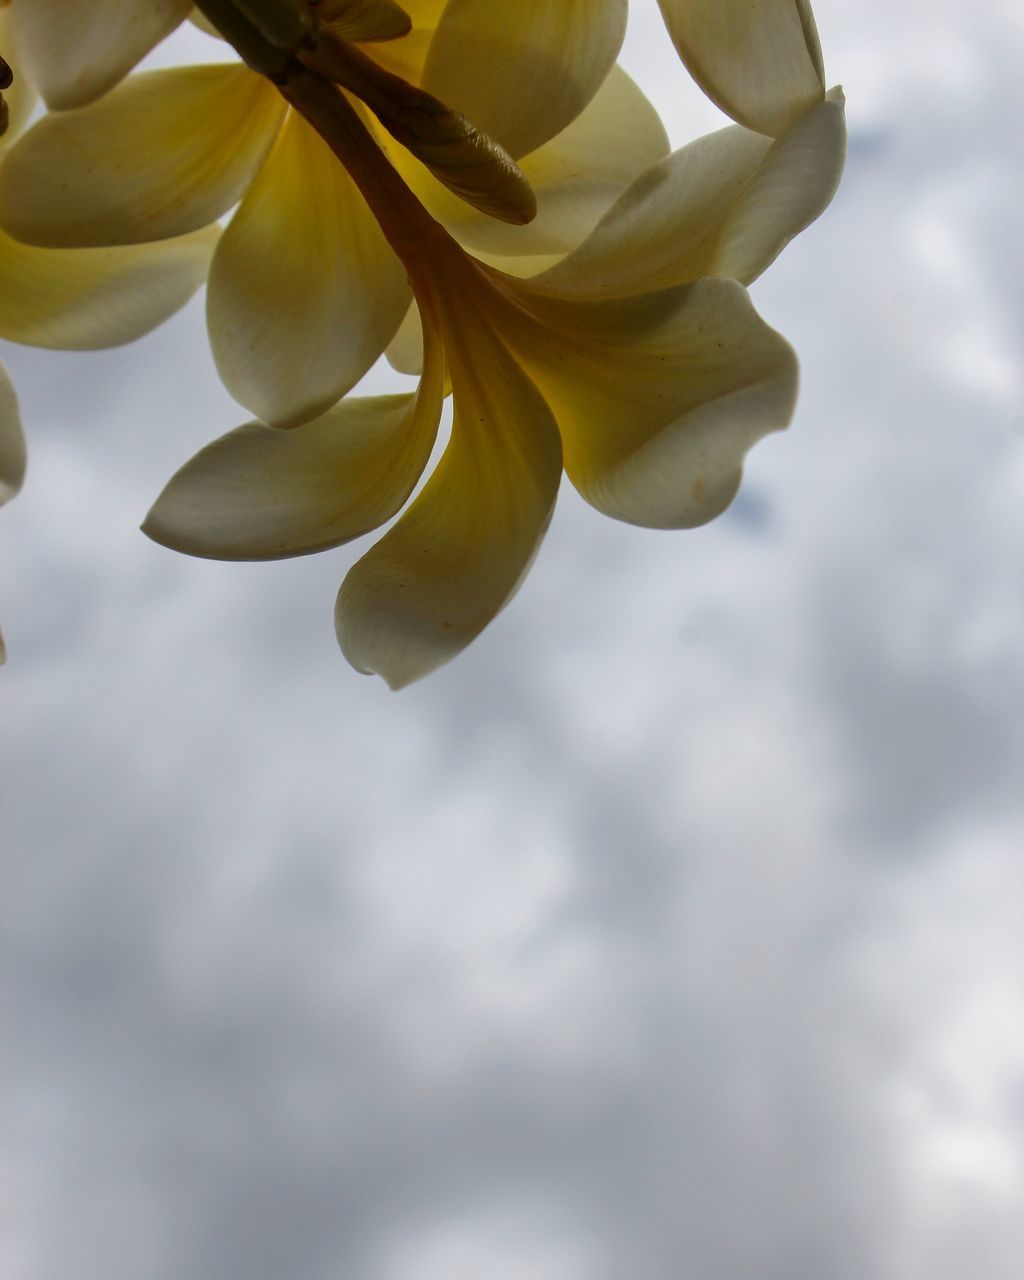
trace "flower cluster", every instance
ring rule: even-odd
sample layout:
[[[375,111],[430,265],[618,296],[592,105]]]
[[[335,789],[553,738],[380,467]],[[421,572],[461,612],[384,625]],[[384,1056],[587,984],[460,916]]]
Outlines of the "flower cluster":
[[[842,93],[826,91],[814,20],[807,0],[659,0],[670,36],[694,80],[736,123],[671,154],[658,115],[615,60],[625,30],[627,0],[402,0],[201,0],[196,21],[226,41],[224,63],[126,75],[138,59],[190,12],[180,0],[11,0],[14,43],[52,111],[10,148],[0,176],[0,249],[52,260],[55,279],[75,255],[126,254],[156,273],[169,254],[211,246],[219,218],[235,209],[209,260],[207,314],[211,348],[225,386],[256,418],[206,447],[168,483],[143,526],[153,539],[193,555],[242,560],[295,556],[335,546],[399,519],[346,576],[335,607],[339,643],[352,664],[400,687],[438,667],[474,639],[516,591],[548,526],[563,469],[583,497],[602,512],[646,527],[689,528],[719,515],[737,491],[745,450],[791,418],[798,374],[792,349],[756,315],[745,287],[828,205],[840,177],[845,146]],[[414,393],[368,399],[348,394],[384,350],[398,368],[420,375]],[[433,450],[446,394],[453,399],[451,439],[412,502]],[[179,303],[196,284],[182,264]]]

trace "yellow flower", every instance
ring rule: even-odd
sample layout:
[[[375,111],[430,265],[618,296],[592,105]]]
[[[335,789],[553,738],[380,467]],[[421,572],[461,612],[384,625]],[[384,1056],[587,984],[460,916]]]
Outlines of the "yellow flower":
[[[796,395],[796,361],[788,345],[756,316],[744,288],[831,199],[842,163],[844,131],[841,94],[813,104],[778,141],[734,126],[697,142],[643,172],[575,251],[538,276],[522,280],[474,260],[422,209],[342,96],[322,79],[296,68],[281,90],[332,144],[406,265],[424,325],[422,382],[414,395],[344,401],[315,421],[286,433],[251,422],[208,446],[170,481],[143,526],[154,539],[191,554],[233,559],[270,558],[316,552],[377,528],[403,507],[425,466],[437,432],[447,367],[455,403],[451,439],[438,466],[396,525],[354,566],[339,591],[335,620],[342,649],[354,665],[400,687],[438,667],[468,644],[509,600],[526,572],[550,519],[563,466],[580,493],[597,508],[622,520],[663,529],[698,525],[722,511],[737,490],[744,452],[762,435],[787,425]]]
[[[133,247],[43,249],[18,242],[0,230],[0,338],[41,347],[84,350],[123,344],[149,331],[186,303],[205,278],[216,239],[215,230],[204,230],[144,249]],[[27,457],[15,393],[5,372],[0,367],[0,504],[15,496],[23,481]],[[25,74],[10,9],[0,9],[0,48],[14,69],[14,82],[6,95],[7,127],[0,140],[1,161],[33,110],[35,95]],[[10,182],[6,167],[0,166],[0,191]],[[5,651],[0,637],[0,660]]]
[[[0,193],[0,221],[8,231],[31,243],[52,246],[144,243],[206,225],[241,201],[218,246],[210,271],[207,310],[212,351],[225,386],[259,419],[278,426],[293,426],[323,413],[358,381],[393,337],[411,302],[407,274],[351,178],[312,128],[286,105],[270,81],[240,63],[152,72],[131,77],[87,107],[50,116],[31,129],[10,157],[10,181]],[[321,57],[337,54],[353,88],[381,114],[375,134],[427,204],[469,244],[501,254],[561,256],[581,239],[637,174],[668,151],[664,130],[646,99],[620,69],[609,75],[624,29],[625,0],[590,0],[585,4],[532,0],[496,7],[488,0],[416,0],[406,5],[413,28],[402,38],[358,46],[342,37],[359,15],[331,6]],[[492,132],[534,185],[540,213],[518,241],[501,241],[495,220],[452,196],[436,175],[482,203],[501,185],[493,182],[498,150],[434,142],[429,112],[414,110],[420,86]],[[177,11],[170,4],[131,48],[137,53]],[[509,178],[510,205],[527,186]],[[13,0],[28,9],[38,0]]]

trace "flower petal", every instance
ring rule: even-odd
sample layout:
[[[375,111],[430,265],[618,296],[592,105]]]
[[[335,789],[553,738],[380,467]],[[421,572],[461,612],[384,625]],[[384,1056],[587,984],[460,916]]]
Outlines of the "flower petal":
[[[411,294],[405,272],[349,175],[304,118],[291,112],[271,152],[222,237],[211,268],[207,305],[211,345],[220,375],[230,392],[260,419],[278,426],[294,426],[323,412],[349,390],[382,352],[408,310]]]
[[[537,217],[524,227],[513,226],[484,215],[454,197],[407,154],[392,149],[392,160],[431,213],[462,243],[475,251],[503,257],[566,253],[582,241],[612,203],[640,173],[666,155],[669,143],[659,117],[640,89],[619,66],[615,65],[591,102],[567,128],[521,161],[520,166],[537,196]]]
[[[205,279],[219,230],[216,226],[154,245],[79,249],[42,249],[17,242],[0,232],[0,337],[30,345],[63,349],[86,350],[120,345],[142,336],[183,306]]]
[[[436,336],[431,334],[428,361],[417,393],[344,401],[314,421],[287,433],[255,422],[238,428],[203,449],[171,479],[147,517],[142,529],[155,541],[191,555],[231,560],[269,559],[310,553],[335,546],[376,528],[392,517],[405,503],[429,458],[440,418],[443,384],[443,358]]]
[[[518,0],[515,5],[496,4],[491,0],[450,0],[438,23],[423,76],[423,86],[473,121],[517,158],[528,154],[565,128],[591,100],[610,70],[624,36],[627,12],[627,0],[585,0],[581,3],[553,3],[549,0]]]
[[[73,247],[137,243],[172,238],[208,224],[235,204],[259,167],[279,127],[285,108],[273,85],[243,64],[195,66],[136,75],[91,106],[42,119],[14,145],[6,157],[0,197],[0,223],[12,236],[34,245]]]
[[[646,292],[713,275],[729,276],[750,284],[778,255],[791,239],[824,211],[837,186],[845,155],[845,126],[841,93],[834,90],[827,101],[808,110],[788,133],[774,143],[765,136],[734,126],[696,140],[642,175],[613,206],[580,248],[548,271],[543,280],[561,287],[578,286],[589,295],[612,296]]]
[[[316,16],[322,21],[330,23],[338,34],[347,39],[355,41],[370,41],[391,40],[404,36],[411,30],[412,20],[408,12],[392,0],[318,0],[315,10]]]
[[[413,301],[395,334],[385,350],[385,354],[389,362],[396,371],[410,375],[418,376],[422,370],[423,358],[423,332],[418,305]]]
[[[421,678],[456,655],[476,637],[513,595],[530,565],[551,516],[561,473],[561,450],[554,423],[544,400],[480,317],[479,325],[469,313],[450,343],[455,411],[451,439],[439,465],[418,497],[391,530],[349,572],[339,592],[335,615],[339,642],[346,657],[359,671],[379,673],[395,689]]]
[[[591,300],[536,293],[530,283],[503,282],[520,306],[510,312],[507,335],[523,365],[551,406],[563,438],[566,471],[582,495],[605,514],[646,527],[674,528],[698,526],[722,512],[739,486],[743,454],[758,438],[787,424],[795,402],[797,375],[796,359],[787,343],[761,321],[740,284],[716,278],[636,297]],[[540,323],[524,319],[527,308]]]
[[[15,496],[23,484],[26,467],[26,447],[15,390],[4,366],[0,363],[0,506]]]
[[[7,148],[19,134],[31,115],[37,99],[34,87],[22,69],[23,65],[19,49],[15,46],[10,17],[10,9],[0,8],[0,53],[15,70],[13,83],[4,91],[2,96],[8,111],[7,129],[0,137],[0,150]]]
[[[174,29],[189,13],[192,0],[46,0],[30,0],[12,5],[12,20],[19,56],[52,111],[78,107],[99,98],[125,76],[145,54]]]
[[[749,128],[774,137],[784,133],[803,111],[824,98],[824,76],[821,50],[809,0],[659,0],[664,20],[682,60],[703,91],[727,114]]]

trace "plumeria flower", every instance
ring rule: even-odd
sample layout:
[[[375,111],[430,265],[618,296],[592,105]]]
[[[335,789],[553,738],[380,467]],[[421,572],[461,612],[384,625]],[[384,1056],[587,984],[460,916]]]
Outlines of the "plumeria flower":
[[[0,338],[39,347],[85,350],[124,344],[146,333],[186,303],[205,278],[216,239],[216,228],[210,228],[142,249],[134,247],[44,249],[23,244],[0,231]],[[4,96],[6,130],[0,138],[0,191],[11,181],[3,162],[10,147],[31,114],[35,100],[12,29],[10,8],[0,8],[0,47],[14,70],[13,82]],[[5,372],[0,368],[0,504],[11,499],[20,488],[25,474],[26,448],[15,395]]]
[[[340,645],[353,665],[400,687],[438,667],[465,647],[509,600],[527,571],[550,519],[563,468],[586,501],[615,518],[654,528],[692,527],[717,516],[736,494],[744,453],[757,439],[786,425],[794,407],[797,371],[792,349],[756,315],[744,287],[829,203],[841,171],[844,139],[842,95],[820,92],[776,139],[738,126],[722,130],[651,166],[634,181],[575,250],[538,275],[522,279],[473,258],[420,204],[342,93],[298,64],[281,83],[281,91],[325,139],[359,187],[408,273],[423,322],[421,384],[412,395],[345,400],[324,415],[288,433],[250,422],[205,448],[170,481],[143,526],[150,537],[189,554],[229,559],[262,559],[311,553],[377,529],[403,508],[425,468],[436,437],[447,373],[455,401],[451,437],[438,466],[392,528],[350,571],[339,592],[335,617]]]
[[[14,12],[41,51],[47,43],[46,11],[61,33],[59,48],[96,43],[104,17],[112,49],[92,72],[55,57],[45,66],[51,101],[63,108],[110,89],[88,105],[49,116],[28,133],[10,157],[11,182],[0,193],[0,224],[33,245],[145,244],[208,224],[238,204],[211,265],[207,302],[211,348],[227,389],[258,418],[276,426],[293,426],[320,415],[356,384],[392,338],[412,302],[408,274],[352,178],[301,114],[290,109],[270,78],[237,61],[138,74],[109,89],[109,84],[185,13],[185,6],[128,0],[14,0]],[[669,151],[664,131],[650,104],[614,61],[625,28],[626,0],[517,0],[516,6],[496,6],[489,0],[411,0],[399,7],[383,0],[321,0],[317,6],[278,5],[284,15],[308,13],[316,39],[304,37],[298,54],[369,105],[360,115],[431,211],[474,249],[554,259],[575,247],[636,175]],[[246,23],[245,12],[274,11],[274,5],[206,2],[206,11]],[[293,57],[268,41],[264,63],[250,41],[247,57],[273,75]]]

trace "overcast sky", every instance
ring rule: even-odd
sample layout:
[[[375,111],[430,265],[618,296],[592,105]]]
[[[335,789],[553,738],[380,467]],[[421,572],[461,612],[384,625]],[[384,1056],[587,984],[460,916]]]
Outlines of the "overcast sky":
[[[197,302],[152,337],[109,355],[52,355],[3,345],[31,440],[27,489],[2,515],[4,934],[3,1280],[1019,1280],[1024,1271],[1024,824],[1022,817],[1024,395],[1021,234],[1024,17],[1016,0],[817,1],[829,77],[846,85],[852,133],[848,171],[835,205],[755,286],[757,307],[799,350],[803,389],[793,429],[756,446],[740,498],[714,525],[692,533],[645,532],[603,519],[564,488],[547,542],[514,605],[455,663],[399,695],[347,668],[332,636],[336,586],[363,546],[273,565],[220,565],[175,557],[134,530],[169,474],[202,443],[245,418],[215,381]],[[651,0],[638,0],[626,55],[679,142],[718,122],[676,65]]]

